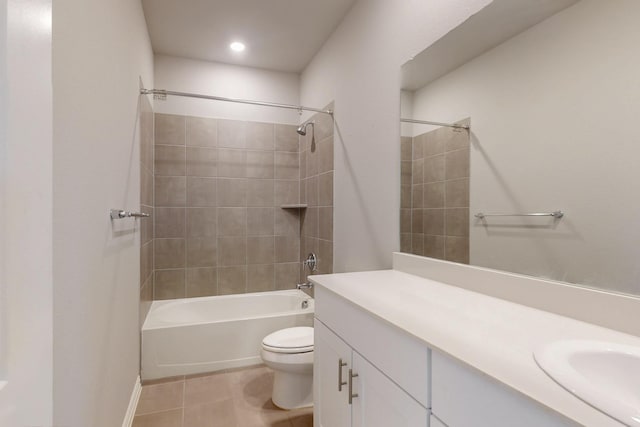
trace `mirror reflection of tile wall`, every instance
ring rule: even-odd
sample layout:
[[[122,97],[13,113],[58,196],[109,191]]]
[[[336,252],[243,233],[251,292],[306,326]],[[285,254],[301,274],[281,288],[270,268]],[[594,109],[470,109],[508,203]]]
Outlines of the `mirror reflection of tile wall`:
[[[401,251],[418,255],[468,264],[469,260],[469,179],[470,175],[469,156],[470,144],[469,131],[446,127],[442,127],[413,137],[401,137]],[[459,123],[468,124],[469,119]]]

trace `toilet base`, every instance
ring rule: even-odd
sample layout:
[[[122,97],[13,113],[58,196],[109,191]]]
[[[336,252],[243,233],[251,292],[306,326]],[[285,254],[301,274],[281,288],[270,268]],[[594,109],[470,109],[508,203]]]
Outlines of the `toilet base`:
[[[278,370],[274,372],[274,380],[272,396],[272,400],[275,405],[283,409],[287,410],[313,406],[313,373],[295,373]]]

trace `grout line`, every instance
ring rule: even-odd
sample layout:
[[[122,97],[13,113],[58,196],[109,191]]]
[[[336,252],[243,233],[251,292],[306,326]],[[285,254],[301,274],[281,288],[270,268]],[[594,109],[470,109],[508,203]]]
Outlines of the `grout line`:
[[[185,378],[182,382],[183,386],[182,388],[183,388],[182,408],[182,426],[184,427],[185,419],[186,396],[186,376]]]

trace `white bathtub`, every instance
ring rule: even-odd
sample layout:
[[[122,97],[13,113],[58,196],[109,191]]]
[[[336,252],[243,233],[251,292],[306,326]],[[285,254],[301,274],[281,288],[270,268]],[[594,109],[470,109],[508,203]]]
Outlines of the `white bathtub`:
[[[145,380],[206,372],[261,363],[260,352],[262,339],[268,334],[280,329],[297,326],[313,326],[314,300],[300,290],[285,290],[268,292],[159,301],[153,301],[142,328],[142,361],[141,378]],[[308,307],[303,308],[303,301],[308,301]]]

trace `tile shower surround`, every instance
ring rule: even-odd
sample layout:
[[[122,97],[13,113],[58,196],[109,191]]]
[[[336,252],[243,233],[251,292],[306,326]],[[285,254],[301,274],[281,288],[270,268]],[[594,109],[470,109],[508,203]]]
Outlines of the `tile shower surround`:
[[[470,146],[469,132],[446,127],[442,127],[415,137],[401,137],[401,251],[440,259],[469,264],[469,154]],[[458,123],[470,124],[468,119]]]
[[[155,114],[155,195],[154,274],[153,299],[162,299],[230,294],[293,288],[299,279],[301,214],[298,210],[281,209],[279,205],[300,203],[300,144],[296,126],[160,114]]]
[[[300,202],[308,205],[307,209],[302,211],[302,221],[300,251],[300,259],[304,260],[311,251],[318,256],[318,271],[312,274],[328,274],[333,272],[333,189],[334,167],[334,128],[332,116],[319,113],[310,118],[314,121],[314,132],[308,131],[306,136],[300,138]],[[309,270],[301,266],[300,281],[305,281]],[[324,108],[333,110],[333,103]]]
[[[151,215],[148,219],[138,219],[140,226],[140,326],[143,322],[153,299],[153,207],[153,163],[154,147],[153,143],[154,133],[154,117],[151,104],[144,95],[141,99],[140,114],[140,211]]]

